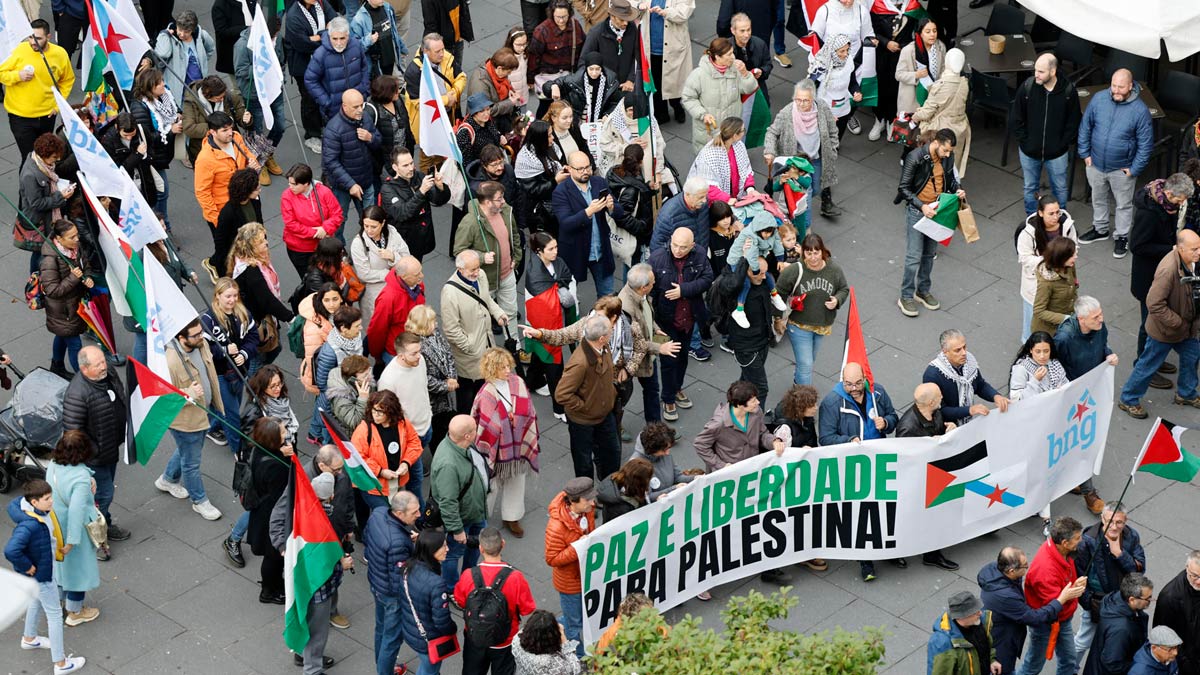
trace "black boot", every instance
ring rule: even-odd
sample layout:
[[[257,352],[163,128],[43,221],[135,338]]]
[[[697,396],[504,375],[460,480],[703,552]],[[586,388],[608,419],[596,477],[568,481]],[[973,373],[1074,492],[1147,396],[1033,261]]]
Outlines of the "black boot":
[[[843,211],[837,205],[833,203],[832,196],[830,188],[824,188],[821,193],[821,209],[820,213],[823,217],[830,218],[835,218],[842,215]]]
[[[69,380],[73,378],[73,373],[66,368],[64,361],[60,359],[60,360],[51,360],[50,371],[53,373],[64,379]]]
[[[686,112],[682,104],[681,99],[671,99],[670,102],[673,109],[676,123],[683,123],[686,119]]]

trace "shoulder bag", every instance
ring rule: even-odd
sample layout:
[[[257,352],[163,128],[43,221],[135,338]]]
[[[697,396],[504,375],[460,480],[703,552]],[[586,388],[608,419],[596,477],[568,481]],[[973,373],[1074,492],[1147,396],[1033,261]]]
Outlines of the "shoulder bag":
[[[412,614],[420,635],[427,642],[428,656],[430,664],[436,664],[461,651],[457,638],[456,632],[430,640],[420,620],[411,597],[408,584],[408,575],[407,570],[404,575],[404,583],[405,593],[409,603]]]

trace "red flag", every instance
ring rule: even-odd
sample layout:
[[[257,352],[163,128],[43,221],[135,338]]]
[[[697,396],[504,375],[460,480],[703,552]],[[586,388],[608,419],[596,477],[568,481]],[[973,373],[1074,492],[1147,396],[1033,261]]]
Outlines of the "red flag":
[[[868,356],[858,312],[854,287],[849,288],[849,300],[845,346],[842,364],[843,369],[850,362],[858,363],[862,368],[866,382],[867,391],[873,391],[873,376],[869,365]]]

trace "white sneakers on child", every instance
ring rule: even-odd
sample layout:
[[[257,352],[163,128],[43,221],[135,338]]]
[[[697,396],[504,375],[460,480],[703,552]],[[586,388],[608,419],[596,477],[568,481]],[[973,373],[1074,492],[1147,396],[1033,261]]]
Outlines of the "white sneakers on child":
[[[778,293],[772,293],[771,298],[772,304],[776,310],[782,312],[787,311],[788,308],[786,304]]]
[[[731,317],[741,328],[746,329],[750,328],[750,324],[743,308],[739,307],[731,313]]]

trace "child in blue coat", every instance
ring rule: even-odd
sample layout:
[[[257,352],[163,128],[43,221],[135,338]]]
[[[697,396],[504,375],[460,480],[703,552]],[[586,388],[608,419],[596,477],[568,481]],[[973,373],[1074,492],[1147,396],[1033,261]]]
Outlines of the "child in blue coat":
[[[56,577],[56,563],[62,560],[70,545],[64,547],[62,531],[53,510],[53,497],[51,486],[45,480],[32,480],[25,484],[24,497],[13,500],[8,507],[8,514],[16,525],[3,553],[17,572],[37,581],[38,598],[28,606],[21,646],[23,650],[50,649],[56,675],[75,672],[85,665],[84,657],[66,657],[63,645],[63,613]],[[47,616],[48,637],[37,636],[38,617],[43,611]]]
[[[735,269],[742,259],[746,258],[750,269],[757,274],[759,265],[759,258],[765,258],[772,254],[777,260],[783,260],[786,253],[779,235],[775,217],[763,209],[758,212],[732,243],[729,250],[727,261],[731,269]],[[747,277],[743,281],[736,308],[731,313],[731,317],[741,328],[749,328],[749,322],[744,310],[744,304],[750,288],[750,281]],[[788,308],[776,290],[774,277],[768,272],[763,283],[770,289],[772,305],[781,313]]]

